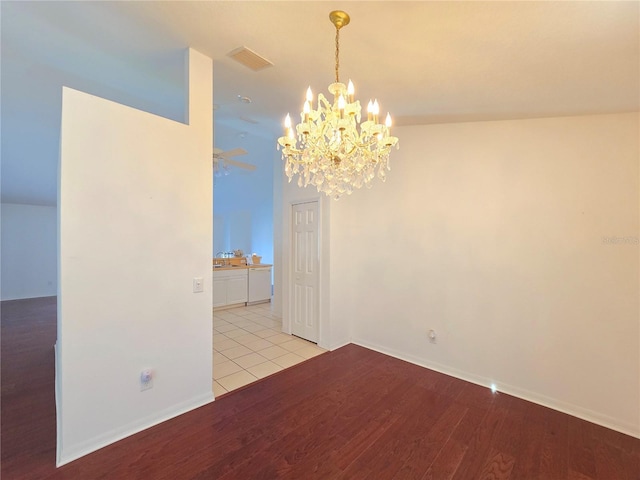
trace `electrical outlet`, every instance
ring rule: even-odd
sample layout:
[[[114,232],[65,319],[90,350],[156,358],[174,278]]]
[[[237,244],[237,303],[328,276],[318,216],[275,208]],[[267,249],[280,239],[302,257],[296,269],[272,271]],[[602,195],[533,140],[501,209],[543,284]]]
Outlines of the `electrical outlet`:
[[[199,293],[204,291],[203,288],[203,278],[201,277],[194,277],[193,282],[193,293]]]
[[[140,390],[143,391],[153,388],[153,374],[152,370],[148,369],[146,369],[141,372],[140,377]]]
[[[438,343],[437,342],[437,336],[435,330],[431,329],[428,333],[429,341],[434,344]]]

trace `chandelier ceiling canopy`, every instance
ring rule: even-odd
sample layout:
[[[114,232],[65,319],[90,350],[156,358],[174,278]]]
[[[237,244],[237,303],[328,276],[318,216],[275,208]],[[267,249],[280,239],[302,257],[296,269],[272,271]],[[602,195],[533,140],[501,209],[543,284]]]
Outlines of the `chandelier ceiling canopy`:
[[[377,100],[368,102],[366,120],[362,116],[360,103],[355,97],[353,84],[350,79],[347,86],[339,80],[339,30],[350,23],[350,16],[342,11],[332,11],[329,16],[336,29],[335,46],[335,82],[329,85],[328,92],[334,96],[331,103],[320,92],[315,103],[311,86],[306,93],[306,98],[300,117],[301,121],[293,128],[289,114],[286,118],[284,135],[278,139],[279,149],[282,148],[282,158],[285,164],[285,172],[290,182],[297,173],[299,187],[314,185],[318,190],[336,199],[364,186],[370,189],[372,180],[377,176],[384,182],[386,178],[386,172],[390,170],[389,155],[391,148],[397,145],[399,139],[390,135],[391,118],[388,112],[384,124],[379,121],[379,105]]]

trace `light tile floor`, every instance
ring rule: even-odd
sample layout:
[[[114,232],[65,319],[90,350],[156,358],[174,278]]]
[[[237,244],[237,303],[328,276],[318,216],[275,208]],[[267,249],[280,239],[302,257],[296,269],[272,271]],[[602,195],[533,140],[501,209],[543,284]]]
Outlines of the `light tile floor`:
[[[213,390],[216,397],[236,389],[325,352],[314,344],[294,336],[282,333],[282,323],[280,318],[272,313],[272,303],[266,303],[218,311],[213,313]]]

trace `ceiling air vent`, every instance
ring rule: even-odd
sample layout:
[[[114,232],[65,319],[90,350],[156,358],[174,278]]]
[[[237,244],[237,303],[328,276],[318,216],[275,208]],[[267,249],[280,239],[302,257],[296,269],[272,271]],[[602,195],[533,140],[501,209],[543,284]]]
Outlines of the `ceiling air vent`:
[[[228,53],[228,56],[254,71],[257,71],[273,65],[273,63],[246,47],[242,46]]]

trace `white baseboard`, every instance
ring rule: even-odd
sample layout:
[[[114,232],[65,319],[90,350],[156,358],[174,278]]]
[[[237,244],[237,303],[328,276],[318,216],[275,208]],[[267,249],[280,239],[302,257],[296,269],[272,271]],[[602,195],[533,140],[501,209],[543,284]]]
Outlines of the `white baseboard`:
[[[324,348],[330,351],[333,351],[343,347],[352,343],[355,343],[350,340],[344,342],[335,344],[327,347],[322,346],[322,348]]]
[[[496,390],[524,400],[532,402],[619,432],[640,439],[640,425],[635,425],[588,409],[515,386],[501,383]],[[490,388],[494,380],[476,375],[434,362],[429,362],[417,357],[362,340],[354,339],[352,343],[408,362],[426,368],[478,385]]]
[[[156,414],[145,417],[140,420],[116,429],[110,431],[86,441],[66,448],[58,441],[58,449],[56,466],[60,467],[79,458],[109,445],[130,436],[183,414],[212,402],[214,399],[213,393],[209,392],[161,411]],[[57,438],[61,438],[60,431]]]

